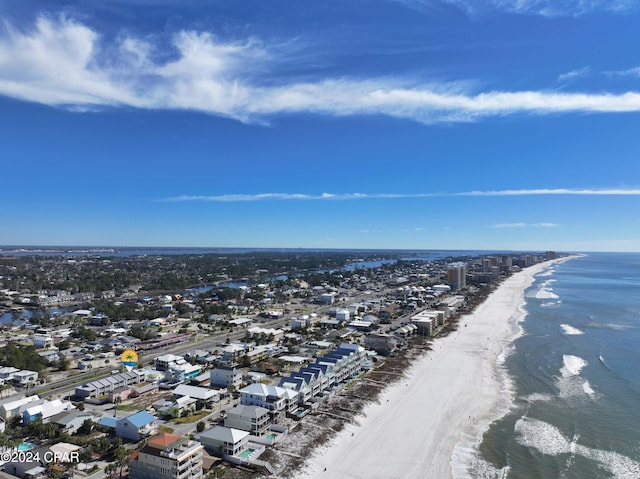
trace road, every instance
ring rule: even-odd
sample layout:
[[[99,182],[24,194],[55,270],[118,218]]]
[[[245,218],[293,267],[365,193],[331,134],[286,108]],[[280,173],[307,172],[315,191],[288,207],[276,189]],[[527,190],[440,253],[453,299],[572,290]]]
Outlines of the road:
[[[171,354],[180,355],[195,349],[210,351],[223,347],[228,342],[243,339],[247,330],[243,328],[238,330],[217,336],[204,336],[197,334],[194,340],[151,350],[139,354],[139,363],[147,363],[157,356],[164,354]],[[93,380],[108,376],[112,370],[118,368],[119,364],[115,363],[80,372],[70,371],[68,377],[53,384],[49,383],[26,390],[27,392],[37,394],[41,397],[66,397],[72,394],[76,387]],[[258,325],[263,328],[283,328],[287,327],[292,317],[314,313],[320,316],[327,314],[328,310],[337,305],[306,305],[296,304],[292,306],[306,306],[309,312],[289,314],[282,318],[268,321],[259,322]],[[361,302],[369,297],[371,293],[363,292],[357,292],[346,299],[350,303]],[[406,320],[406,316],[394,320],[393,325],[387,325],[381,332],[389,331],[397,326],[401,321]],[[379,294],[384,296],[384,292]]]

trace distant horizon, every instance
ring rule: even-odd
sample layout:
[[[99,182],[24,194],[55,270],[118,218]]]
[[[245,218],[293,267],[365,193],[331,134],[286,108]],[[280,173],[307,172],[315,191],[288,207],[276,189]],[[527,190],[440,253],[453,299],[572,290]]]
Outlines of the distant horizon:
[[[617,253],[635,254],[640,252],[628,251],[569,251],[548,249],[544,250],[513,250],[489,248],[464,248],[460,249],[444,248],[347,248],[335,247],[331,248],[287,247],[237,246],[169,246],[147,245],[75,245],[71,244],[57,245],[53,244],[47,245],[0,245],[0,253],[10,252],[14,250],[37,250],[41,251],[52,250],[152,250],[243,250],[256,251],[260,250],[279,251],[327,251],[382,252],[461,252],[520,253],[544,253],[551,251],[557,254]]]
[[[447,249],[454,250],[640,252],[640,135],[640,60],[637,49],[640,3],[633,0],[520,0],[514,3],[497,0],[325,0],[321,2],[278,1],[146,0],[142,2],[63,0],[0,0],[0,142],[3,152],[0,243],[23,245],[183,244],[262,245],[266,248],[352,249]]]

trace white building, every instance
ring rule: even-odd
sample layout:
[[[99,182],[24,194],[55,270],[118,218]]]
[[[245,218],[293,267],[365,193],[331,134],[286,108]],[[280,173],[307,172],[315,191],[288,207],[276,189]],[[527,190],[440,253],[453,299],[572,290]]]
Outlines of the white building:
[[[41,400],[38,395],[34,395],[17,399],[13,399],[9,398],[4,400],[3,401],[0,406],[0,416],[6,420],[7,420],[19,413],[19,409],[24,405],[36,402]]]
[[[38,334],[34,334],[31,338],[33,342],[35,348],[49,348],[53,346],[54,342],[53,337],[49,335]]]
[[[219,394],[218,390],[182,384],[173,389],[173,396],[177,398],[184,397],[189,397],[197,401],[197,409],[201,409],[205,407],[211,407],[213,403],[220,400]]]
[[[197,438],[209,453],[216,455],[222,455],[224,459],[229,456],[238,456],[247,450],[250,433],[246,431],[220,426],[213,426],[215,427],[201,433]]]
[[[324,293],[320,295],[320,301],[326,304],[333,304],[335,300],[335,293]]]
[[[51,417],[65,411],[69,411],[75,409],[75,406],[70,402],[64,402],[58,398],[51,401],[42,400],[26,405],[22,413],[22,423],[27,424],[38,419],[45,423],[48,422]]]
[[[120,437],[134,441],[138,441],[146,437],[157,434],[158,424],[157,418],[144,410],[117,420],[115,428],[116,435]]]
[[[13,383],[22,387],[25,387],[31,384],[34,384],[38,377],[38,372],[26,370],[21,370],[13,374],[12,381]]]
[[[0,370],[0,379],[3,383],[7,383],[11,381],[13,378],[14,374],[20,371],[20,369],[14,367],[10,367],[8,366],[6,367],[1,367]]]
[[[154,368],[159,371],[167,371],[178,365],[187,363],[187,361],[181,356],[170,354],[167,354],[156,357],[154,360]]]
[[[129,462],[129,469],[128,478],[133,479],[199,479],[203,478],[202,460],[204,447],[198,442],[173,434],[164,433],[150,438],[142,448],[132,458]]]
[[[242,384],[242,371],[236,367],[219,366],[210,371],[210,386],[224,387],[228,388],[232,386],[239,390]]]
[[[260,383],[254,383],[240,390],[240,404],[250,406],[255,405],[267,409],[271,416],[272,421],[276,422],[288,412],[293,412],[297,409],[298,399],[298,395],[297,391]]]
[[[122,373],[112,374],[103,378],[89,382],[75,388],[74,395],[78,398],[83,399],[90,398],[94,398],[106,395],[117,389],[138,384],[145,380],[145,375],[142,371],[134,370]]]
[[[224,421],[225,427],[237,429],[249,432],[252,436],[263,436],[269,429],[270,421],[269,410],[258,406],[249,406],[240,404],[227,411],[227,416]]]

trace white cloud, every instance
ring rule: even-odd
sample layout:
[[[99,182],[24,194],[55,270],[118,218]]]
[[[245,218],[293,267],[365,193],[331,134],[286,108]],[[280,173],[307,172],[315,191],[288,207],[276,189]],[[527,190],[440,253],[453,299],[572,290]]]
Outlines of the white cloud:
[[[573,195],[596,196],[615,196],[640,195],[640,189],[634,188],[619,188],[597,189],[569,189],[560,188],[556,189],[533,189],[511,190],[477,191],[473,191],[453,194],[456,196],[523,196],[546,195]]]
[[[635,68],[625,69],[627,70],[609,71],[605,72],[605,74],[610,76],[625,77],[636,77],[640,78],[640,67],[633,67]]]
[[[445,2],[456,6],[471,14],[476,14],[494,9],[511,13],[548,16],[578,16],[598,11],[614,13],[624,13],[637,9],[637,5],[634,0],[444,0]],[[405,4],[415,3],[422,6],[426,0],[397,0]]]
[[[124,105],[141,106],[133,94],[121,86],[107,68],[100,68],[94,63],[98,53],[98,35],[87,27],[63,18],[58,21],[53,21],[41,16],[37,21],[34,31],[30,34],[25,34],[16,30],[10,25],[5,23],[5,28],[0,43],[0,93],[11,97],[53,105],[73,105],[77,106],[96,105]]]
[[[543,91],[492,91],[473,93],[465,83],[433,84],[411,84],[398,79],[382,78],[366,80],[343,78],[265,86],[260,79],[274,61],[266,47],[251,39],[243,43],[222,43],[209,33],[182,31],[173,36],[171,58],[148,41],[130,36],[108,43],[95,31],[85,25],[64,17],[52,18],[40,17],[32,31],[24,33],[7,24],[0,34],[0,94],[24,100],[79,110],[126,106],[150,109],[184,109],[233,118],[247,122],[261,122],[281,113],[309,112],[338,116],[379,114],[426,123],[472,121],[485,117],[524,113],[539,114],[583,112],[640,112],[640,92],[629,92],[621,94],[559,93]]]
[[[301,200],[305,201],[322,200],[338,201],[343,200],[386,199],[400,199],[442,197],[484,196],[488,197],[495,196],[539,196],[562,195],[593,196],[640,196],[640,189],[613,188],[608,189],[536,189],[477,191],[446,193],[412,193],[408,194],[380,193],[369,194],[361,193],[354,193],[334,194],[324,193],[317,195],[310,194],[272,193],[250,194],[208,195],[186,195],[168,198],[163,201],[178,202],[191,202],[195,201],[210,202],[245,202],[271,200]],[[541,223],[537,226],[545,226],[545,223]]]
[[[519,222],[517,223],[506,223],[496,224],[492,227],[497,228],[548,228],[557,227],[560,225],[553,223],[531,223],[533,224]]]
[[[576,69],[559,75],[557,81],[561,83],[565,83],[579,77],[587,76],[590,72],[590,68],[588,66],[580,69]]]
[[[525,223],[503,223],[501,224],[495,224],[494,227],[497,228],[523,228],[527,226]]]

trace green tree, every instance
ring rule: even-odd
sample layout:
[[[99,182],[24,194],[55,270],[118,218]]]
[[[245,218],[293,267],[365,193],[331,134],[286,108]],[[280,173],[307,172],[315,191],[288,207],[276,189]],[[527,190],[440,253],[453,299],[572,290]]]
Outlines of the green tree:
[[[90,419],[85,419],[82,424],[78,429],[78,434],[83,435],[89,435],[93,430],[94,426],[94,422]]]
[[[55,365],[54,367],[59,371],[64,371],[68,370],[70,366],[70,362],[69,360],[65,358],[58,359],[60,360],[55,361]]]
[[[127,464],[130,453],[126,447],[121,445],[114,449],[113,453],[114,459],[114,463],[119,470],[119,476],[122,477],[123,471],[124,466]]]
[[[79,458],[81,462],[89,462],[93,460],[93,456],[94,452],[92,447],[91,446],[87,446],[81,450],[79,454]]]

